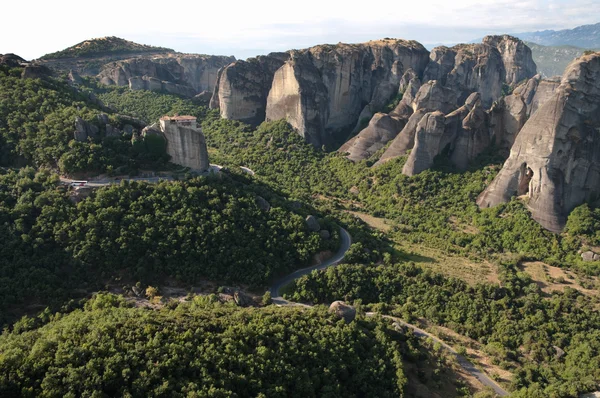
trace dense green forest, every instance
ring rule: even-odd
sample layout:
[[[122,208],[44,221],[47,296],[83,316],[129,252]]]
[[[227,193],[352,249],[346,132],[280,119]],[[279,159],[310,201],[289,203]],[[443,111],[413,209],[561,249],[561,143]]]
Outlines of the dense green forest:
[[[123,172],[134,172],[141,168],[163,169],[170,158],[163,152],[155,153],[142,141],[134,139],[134,135],[140,132],[139,126],[126,128],[129,120],[118,115],[109,113],[108,117],[112,125],[122,131],[121,136],[105,136],[106,125],[99,121],[98,115],[104,112],[97,103],[90,99],[90,92],[77,90],[57,79],[20,79],[21,68],[10,69],[0,65],[0,166],[27,165],[52,168],[66,174],[77,173],[100,173],[119,169]],[[75,121],[76,116],[100,128],[98,137],[90,138],[85,142],[74,141]]]
[[[199,297],[189,303],[154,311],[129,308],[116,296],[100,295],[72,313],[73,297],[105,289],[107,283],[158,285],[173,280],[186,286],[205,279],[263,289],[272,280],[310,262],[313,254],[338,247],[338,224],[350,231],[353,243],[345,258],[349,264],[305,277],[292,286],[291,299],[321,304],[342,299],[410,321],[420,317],[482,342],[493,361],[515,373],[511,386],[517,397],[570,397],[595,389],[600,378],[600,320],[598,300],[569,288],[547,296],[518,265],[524,260],[538,260],[585,275],[600,275],[600,262],[583,262],[579,252],[600,244],[600,209],[584,205],[574,209],[562,234],[549,233],[533,221],[523,200],[516,199],[492,209],[478,209],[474,200],[498,173],[503,160],[493,148],[476,160],[469,170],[460,173],[441,155],[433,168],[410,178],[401,173],[405,157],[371,168],[379,154],[355,164],[341,154],[311,147],[284,121],[264,123],[257,128],[220,118],[218,112],[173,95],[100,86],[87,78],[83,88],[75,89],[59,79],[20,79],[20,70],[0,67],[0,167],[0,217],[0,325],[11,325],[0,338],[0,394],[32,396],[156,395],[225,396],[287,396],[299,390],[298,396],[397,396],[407,383],[397,353],[407,353],[381,325],[363,320],[344,326],[318,310],[305,317],[300,311],[273,309],[236,310]],[[227,170],[213,177],[193,177],[155,184],[125,182],[92,191],[87,198],[60,185],[57,172],[73,175],[136,174],[140,169],[169,170],[168,157],[154,151],[137,135],[139,128],[124,130],[127,114],[151,124],[164,114],[197,115],[207,139],[211,163],[223,165]],[[425,270],[406,261],[406,254],[392,248],[394,242],[429,247],[450,255],[498,264],[501,284],[472,285]],[[100,128],[99,136],[84,143],[73,140],[76,115]],[[346,211],[353,210],[391,221],[388,232],[371,230]],[[327,240],[308,230],[304,217],[317,214],[321,226],[333,235]],[[124,134],[107,138],[97,117],[103,111]],[[56,315],[46,308],[34,322],[29,317],[13,323],[22,313],[37,313],[48,305],[64,312]],[[257,172],[253,178],[236,171],[243,165]],[[111,111],[90,98],[91,89]],[[292,367],[301,368],[301,377],[290,377]],[[259,340],[262,332],[271,340]]]
[[[483,343],[487,352],[499,366],[515,371],[511,386],[517,397],[575,397],[580,393],[594,390],[600,377],[600,314],[597,300],[584,295],[568,287],[564,292],[556,292],[547,298],[526,273],[520,272],[514,263],[503,264],[502,285],[482,284],[473,287],[460,280],[446,277],[408,263],[374,266],[344,265],[311,274],[296,281],[291,288],[290,299],[301,302],[320,303],[341,299],[360,302],[367,308],[401,317],[412,323],[419,316],[438,325],[443,325]],[[559,349],[564,351],[564,356],[558,355]]]
[[[31,301],[45,303],[69,297],[74,289],[97,289],[113,277],[123,276],[125,280],[157,283],[168,276],[187,283],[194,283],[203,278],[262,287],[275,276],[292,270],[309,262],[312,255],[320,251],[337,247],[338,228],[328,219],[321,220],[322,227],[331,229],[332,239],[322,240],[318,232],[310,232],[303,219],[311,209],[297,206],[262,186],[247,180],[242,176],[201,177],[184,181],[153,184],[125,181],[118,185],[98,189],[88,198],[74,204],[66,187],[58,186],[58,178],[55,174],[24,168],[18,171],[0,171],[0,235],[3,243],[0,247],[0,309]],[[258,195],[269,201],[270,209],[260,209]],[[8,312],[0,311],[0,323],[7,321]]]
[[[126,302],[117,296],[98,294],[82,308],[67,314],[55,314],[45,326],[29,330],[25,319],[14,332],[0,335],[0,396],[49,397],[110,396],[149,397],[400,397],[407,380],[403,371],[402,354],[414,351],[415,342],[407,342],[406,337],[391,330],[382,322],[361,320],[347,325],[322,309],[301,310],[294,308],[241,309],[215,302],[214,297],[199,297],[170,309],[152,311],[127,307]]]

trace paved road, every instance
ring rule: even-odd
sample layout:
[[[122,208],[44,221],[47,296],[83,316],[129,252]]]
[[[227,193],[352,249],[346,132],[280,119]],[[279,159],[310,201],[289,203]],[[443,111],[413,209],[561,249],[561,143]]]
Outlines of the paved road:
[[[345,229],[340,228],[340,234],[342,242],[340,248],[332,258],[320,264],[310,267],[300,269],[282,278],[273,284],[270,290],[273,303],[280,306],[285,305],[307,307],[311,307],[310,305],[288,301],[280,296],[280,290],[294,280],[310,273],[314,270],[319,270],[336,265],[342,261],[351,244],[351,237]],[[428,337],[439,344],[455,356],[460,366],[475,377],[485,386],[489,386],[500,396],[507,396],[508,392],[504,390],[501,386],[461,355],[452,347],[435,336],[426,331],[395,317],[382,315],[384,318],[392,320],[398,326],[402,326],[412,329],[417,336],[424,337]],[[377,313],[367,312],[366,316],[373,316]]]
[[[320,270],[337,264],[342,261],[351,244],[351,236],[346,230],[340,227],[341,245],[337,252],[329,259],[317,265],[297,270],[277,281],[270,289],[273,302],[279,305],[301,305],[303,304],[290,302],[282,298],[279,293],[280,289],[294,280],[310,273],[314,270]]]
[[[87,180],[86,187],[98,187],[110,185],[115,184],[120,184],[121,181],[144,181],[150,183],[157,183],[165,180],[170,181],[174,180],[173,177],[167,176],[162,176],[160,177],[142,177],[120,178],[116,179],[114,178],[96,179]],[[223,167],[223,166],[212,164],[210,164],[209,169],[207,173],[216,173],[220,171]],[[78,180],[67,178],[60,177],[62,183],[69,184]],[[255,175],[254,171],[246,167],[240,167],[244,172],[251,175]]]

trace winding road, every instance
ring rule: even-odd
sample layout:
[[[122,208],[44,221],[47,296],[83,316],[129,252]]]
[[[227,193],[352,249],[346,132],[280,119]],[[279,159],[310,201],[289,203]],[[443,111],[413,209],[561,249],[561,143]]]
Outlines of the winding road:
[[[333,257],[317,265],[300,269],[282,278],[274,283],[269,290],[271,294],[273,303],[280,306],[287,305],[306,307],[312,307],[306,304],[293,302],[286,300],[280,295],[280,290],[293,281],[316,270],[324,269],[328,267],[337,265],[343,260],[345,255],[351,244],[351,236],[346,230],[340,227],[341,244],[339,249]],[[382,315],[382,317],[393,321],[396,328],[399,329],[403,327],[412,329],[417,336],[425,338],[430,338],[456,357],[459,364],[464,370],[472,375],[485,386],[492,388],[497,395],[502,396],[506,396],[510,394],[505,390],[496,382],[475,366],[465,357],[459,354],[454,348],[430,333],[414,325],[392,316]],[[375,316],[377,313],[367,311],[366,316]]]

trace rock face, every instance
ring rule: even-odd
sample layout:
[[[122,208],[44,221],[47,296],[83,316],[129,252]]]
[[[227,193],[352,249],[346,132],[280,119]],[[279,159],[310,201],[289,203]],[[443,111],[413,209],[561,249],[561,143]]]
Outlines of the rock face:
[[[395,116],[382,113],[377,113],[372,118],[368,126],[357,135],[343,145],[338,151],[344,153],[349,153],[348,158],[353,161],[359,161],[368,158],[384,147],[386,143],[395,138],[402,129],[406,123],[403,119]]]
[[[193,96],[203,91],[213,91],[219,69],[235,61],[234,57],[196,55],[190,55],[171,53],[164,55],[158,55],[151,58],[139,57],[109,63],[105,65],[98,75],[101,83],[108,85],[129,86],[134,90],[144,89],[157,90],[163,90],[177,94],[189,96]]]
[[[600,54],[596,53],[576,59],[565,71],[560,85],[552,95],[529,119],[517,137],[508,158],[499,174],[488,188],[478,198],[479,207],[491,207],[510,200],[512,196],[527,195],[529,208],[534,219],[547,229],[558,232],[562,230],[566,222],[566,217],[573,208],[585,202],[590,202],[598,198],[600,191]]]
[[[75,141],[86,142],[89,136],[91,138],[96,138],[99,132],[99,128],[96,126],[85,121],[79,117],[75,117],[75,126],[74,137]]]
[[[307,216],[305,221],[310,231],[314,232],[318,232],[321,228],[319,223],[317,219],[312,215],[308,215],[310,216]]]
[[[228,119],[237,120],[254,125],[258,125],[265,120],[268,94],[276,71],[283,65],[282,55],[273,54],[268,56],[261,56],[244,61],[240,60],[224,67],[219,72],[210,103],[210,108],[219,109],[222,117]],[[288,58],[287,53],[283,57]]]
[[[39,78],[44,79],[53,76],[53,72],[47,67],[43,65],[35,64],[28,64],[23,70],[21,75],[22,79],[35,79]]]
[[[537,111],[541,105],[547,101],[552,95],[560,83],[558,82],[542,80],[540,75],[536,75],[516,88],[511,95],[502,98],[493,105],[490,111],[492,133],[496,140],[496,144],[502,149],[508,150],[512,147],[517,135],[531,115]]]
[[[462,103],[472,92],[480,92],[483,105],[487,108],[491,106],[493,102],[501,96],[504,85],[513,86],[526,79],[533,77],[536,73],[536,66],[532,58],[531,51],[521,40],[504,34],[504,36],[486,36],[481,44],[461,44],[451,48],[443,47],[434,48],[430,55],[430,60],[423,77],[423,81],[438,80],[445,86],[450,88],[457,94],[457,103]]]
[[[165,116],[160,119],[160,128],[167,142],[167,152],[171,157],[171,162],[191,169],[198,172],[203,172],[207,170],[209,166],[208,155],[205,138],[201,129],[197,127],[196,118],[191,116],[179,116],[169,117]]]
[[[151,77],[145,75],[140,77],[139,76],[133,77],[128,80],[129,88],[132,90],[138,90],[161,91],[182,96],[190,97],[194,97],[196,93],[193,88],[185,85],[176,84],[169,81],[164,81]]]
[[[343,320],[347,323],[352,322],[356,316],[356,312],[355,308],[349,305],[342,301],[335,301],[329,306],[329,311],[333,313]]]
[[[286,119],[299,133],[315,146],[328,145],[338,140],[356,127],[361,119],[368,119],[398,92],[400,81],[406,70],[411,69],[418,75],[422,74],[427,62],[428,51],[415,41],[383,40],[359,44],[322,45],[299,51],[291,51],[289,60],[275,72],[267,99],[266,120]]]

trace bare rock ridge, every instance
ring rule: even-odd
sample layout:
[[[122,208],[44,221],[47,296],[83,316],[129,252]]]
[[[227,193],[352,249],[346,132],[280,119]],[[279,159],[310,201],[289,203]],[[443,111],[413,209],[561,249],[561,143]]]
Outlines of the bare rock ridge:
[[[526,196],[528,206],[534,219],[547,229],[558,232],[564,228],[567,216],[573,208],[585,202],[592,202],[600,197],[600,52],[578,58],[567,68],[557,89],[546,102],[542,104],[526,123],[516,138],[509,157],[498,175],[491,184],[480,196],[477,202],[480,207],[492,207],[509,200],[514,196]]]
[[[132,89],[161,90],[181,95],[192,96],[207,91],[212,92],[215,86],[219,69],[235,61],[234,57],[198,55],[193,55],[174,53],[168,53],[147,57],[143,56],[111,62],[104,65],[98,76],[100,82],[107,85],[128,86]]]
[[[316,146],[326,145],[340,140],[356,127],[362,119],[369,119],[398,92],[400,81],[405,71],[412,69],[416,75],[421,76],[428,61],[428,51],[417,42],[400,40],[382,40],[359,44],[321,45],[302,50],[294,50],[284,54],[278,54],[229,65],[221,72],[218,85],[211,101],[212,108],[219,108],[223,117],[232,119],[256,122],[262,122],[262,110],[264,106],[266,120],[286,119],[306,140]]]
[[[479,93],[477,109],[479,120],[485,125],[477,125],[477,136],[463,129],[450,136],[462,141],[457,143],[446,143],[442,149],[449,146],[457,151],[470,148],[469,156],[463,157],[457,153],[454,157],[462,168],[466,168],[465,159],[470,160],[474,154],[480,153],[483,145],[489,145],[493,140],[484,133],[491,119],[483,116],[484,110],[502,98],[503,93],[535,75],[536,66],[531,57],[531,51],[517,38],[506,36],[487,36],[481,44],[458,45],[450,48],[444,46],[433,49],[429,56],[429,61],[421,76],[410,70],[402,76],[399,89],[404,93],[400,104],[390,115],[394,114],[399,120],[398,125],[390,128],[385,134],[374,134],[371,124],[348,143],[340,148],[340,152],[347,152],[350,160],[359,161],[372,155],[375,151],[365,151],[364,146],[379,150],[393,140],[389,147],[380,158],[378,164],[405,154],[414,147],[417,128],[421,118],[428,112],[439,111],[446,115],[460,108],[472,93]],[[498,106],[496,119],[499,130],[503,128],[501,117],[503,108]],[[459,126],[455,120],[460,115],[456,114],[452,116],[453,125]],[[431,159],[418,164],[431,164]],[[470,120],[472,124],[475,115],[471,115]],[[461,112],[463,119],[467,115]],[[418,166],[415,170],[422,170]]]
[[[171,162],[191,169],[197,172],[203,172],[209,169],[208,153],[205,138],[201,130],[197,125],[196,118],[191,116],[175,116],[171,117],[165,116],[160,119],[160,130],[164,136],[167,142],[166,150],[171,157]]]

